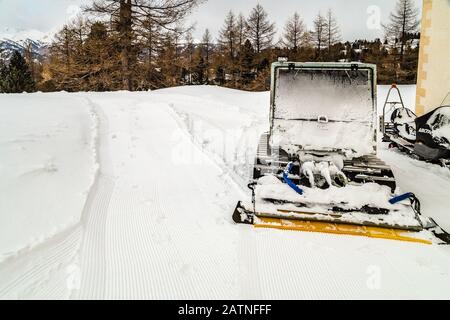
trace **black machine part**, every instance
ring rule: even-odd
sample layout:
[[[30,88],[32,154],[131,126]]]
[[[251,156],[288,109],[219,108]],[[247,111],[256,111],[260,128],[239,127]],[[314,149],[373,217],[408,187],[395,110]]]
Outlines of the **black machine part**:
[[[242,202],[238,202],[233,214],[232,218],[235,223],[240,224],[252,225],[255,223],[255,219],[258,215],[253,204],[253,209],[251,210],[246,209]],[[440,245],[450,245],[450,234],[440,228],[432,218],[428,218],[428,224],[426,225],[421,224],[424,230],[430,231],[435,237],[441,241]],[[417,215],[417,217],[421,222],[420,215],[420,203],[418,199],[412,194],[411,203]],[[333,208],[332,210],[334,213],[329,214],[329,217],[333,217],[335,222],[339,222],[341,218],[340,213],[344,214],[346,213],[345,209],[344,211],[336,210],[338,208]],[[371,210],[367,211],[367,208],[361,208],[364,213],[371,215],[382,215],[387,213],[381,212],[375,212]],[[249,187],[253,192],[254,190],[255,184],[250,184]],[[316,217],[317,221],[320,221],[320,217]],[[311,216],[314,221],[315,217]],[[292,219],[287,217],[284,219]],[[254,200],[254,193],[253,195],[253,202]],[[396,227],[400,229],[402,228]],[[317,214],[319,216],[321,215]]]
[[[292,175],[291,179],[297,184],[302,185],[309,186],[309,182],[307,178],[300,174],[300,168],[298,159],[281,149],[272,149],[269,143],[269,133],[265,133],[261,137],[259,144],[253,172],[253,180],[255,181],[267,174],[273,174],[281,179],[284,170],[289,162],[295,162],[292,171]],[[344,161],[344,166],[342,171],[351,183],[364,183],[371,182],[390,187],[393,193],[396,188],[396,182],[391,168],[374,155],[370,155],[362,157],[350,159]],[[315,155],[319,160],[322,155]],[[335,182],[339,185],[339,180]]]
[[[393,128],[393,132],[401,136],[408,141],[414,143],[416,134],[416,130],[415,121],[417,117],[414,112],[404,107],[402,107],[394,110],[391,116],[391,121]]]
[[[438,129],[445,125],[450,125],[449,120],[443,113],[444,110],[450,110],[450,106],[444,106],[446,107],[441,107],[423,116],[416,118],[415,122],[417,130],[416,135],[415,153],[424,159],[434,161],[445,158],[450,158],[450,148],[449,150],[450,143],[446,137],[440,137],[434,134],[434,130]],[[429,122],[433,119],[432,123]]]
[[[401,119],[404,120],[404,118],[408,118],[406,119],[409,120],[411,119],[413,122],[417,117],[414,112],[411,111],[411,110],[404,107],[402,107],[394,110],[391,115],[391,122],[396,123],[397,123],[397,119]]]

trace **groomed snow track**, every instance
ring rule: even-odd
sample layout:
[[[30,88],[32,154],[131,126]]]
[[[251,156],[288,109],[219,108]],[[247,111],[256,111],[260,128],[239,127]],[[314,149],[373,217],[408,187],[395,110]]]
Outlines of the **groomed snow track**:
[[[233,224],[230,217],[235,204],[245,191],[236,185],[249,163],[232,163],[226,159],[221,160],[221,150],[211,143],[211,128],[227,128],[230,113],[243,114],[242,119],[235,117],[235,125],[244,129],[233,137],[233,145],[245,150],[238,142],[251,134],[256,140],[248,143],[256,145],[258,135],[247,132],[251,123],[257,131],[265,127],[266,95],[246,93],[212,87],[171,88],[151,93],[89,93],[77,95],[85,99],[97,115],[98,127],[97,157],[99,169],[79,223],[33,248],[24,250],[0,263],[0,299],[52,298],[73,299],[271,299],[294,298],[298,299],[425,298],[450,299],[450,250],[443,246],[433,246],[354,237],[272,230],[258,230]],[[193,130],[179,124],[202,122],[203,129]],[[416,173],[428,169],[416,166]],[[205,105],[211,113],[203,116]]]

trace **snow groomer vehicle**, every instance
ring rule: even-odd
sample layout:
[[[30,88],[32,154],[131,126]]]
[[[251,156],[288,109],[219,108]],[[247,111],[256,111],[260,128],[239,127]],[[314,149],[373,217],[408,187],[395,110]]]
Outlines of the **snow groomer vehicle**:
[[[304,63],[281,61],[272,64],[271,76],[270,131],[262,135],[259,144],[251,181],[248,186],[252,192],[248,199],[239,202],[233,214],[233,219],[236,223],[252,225],[257,228],[268,228],[360,236],[415,242],[427,244],[443,244],[449,241],[448,235],[431,219],[421,215],[419,199],[413,194],[399,192],[394,175],[389,166],[377,157],[377,74],[375,65],[358,63]]]

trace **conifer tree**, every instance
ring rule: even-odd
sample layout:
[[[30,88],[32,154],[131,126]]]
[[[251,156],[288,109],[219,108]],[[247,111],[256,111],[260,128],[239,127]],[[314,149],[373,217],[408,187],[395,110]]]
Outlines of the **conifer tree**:
[[[318,60],[321,56],[322,50],[326,44],[326,30],[327,26],[326,19],[320,12],[316,17],[313,23],[313,29],[312,34],[313,38],[316,48],[316,57]]]
[[[414,39],[419,30],[420,21],[418,17],[419,13],[412,0],[398,0],[396,6],[395,11],[390,14],[389,23],[384,26],[386,39],[392,48],[399,49],[400,62],[402,62],[407,45]]]
[[[32,74],[26,61],[23,57],[18,51],[14,51],[14,52],[7,67],[3,67],[2,76],[2,91],[6,93],[14,93],[31,92],[35,91],[35,83]]]
[[[202,57],[204,57],[205,71],[206,84],[207,83],[209,83],[209,73],[212,49],[212,38],[209,29],[206,29],[203,35],[202,40]]]
[[[202,85],[205,84],[206,80],[206,73],[207,67],[204,59],[202,54],[202,50],[201,48],[197,48],[194,53],[193,60],[193,66],[192,70],[193,74],[193,83],[198,85]]]
[[[143,23],[149,20],[167,31],[173,31],[177,23],[182,20],[199,1],[197,0],[94,0],[93,4],[87,8],[87,11],[107,16],[114,23],[116,31],[119,35],[120,59],[122,82],[122,86],[124,90],[134,90],[134,66],[137,60],[137,53],[134,47],[136,40],[136,33],[143,27]]]
[[[242,13],[240,13],[237,19],[236,26],[237,42],[237,46],[238,50],[242,50],[241,49],[247,39],[247,23],[245,18]]]
[[[254,67],[255,53],[252,45],[250,41],[247,39],[242,47],[240,54],[241,77],[244,85],[246,85],[251,82],[254,78],[254,73],[253,71]]]
[[[255,48],[256,53],[258,54],[265,49],[269,48],[273,42],[273,38],[276,32],[275,28],[275,24],[269,21],[267,13],[262,6],[258,4],[252,11],[247,21],[247,33],[248,37],[251,41]]]
[[[5,88],[6,72],[6,64],[5,64],[3,59],[0,56],[0,93],[4,93],[5,91],[4,86]],[[0,52],[1,54],[1,50]]]
[[[325,37],[326,44],[328,51],[328,55],[331,60],[331,55],[332,47],[341,41],[341,34],[339,26],[337,22],[337,20],[331,9],[329,9],[325,17],[325,25],[326,25],[324,38]]]
[[[219,33],[219,43],[223,51],[229,56],[230,60],[234,60],[236,51],[236,47],[238,40],[237,35],[236,22],[236,18],[233,12],[230,10],[227,15],[225,19],[224,24],[222,28]]]
[[[304,23],[299,14],[296,11],[293,16],[288,20],[285,26],[282,42],[287,48],[296,52],[306,39],[305,35],[307,31]]]
[[[178,58],[177,47],[177,40],[178,34],[172,32],[166,34],[159,51],[157,62],[162,76],[162,80],[161,87],[169,87],[179,85],[179,79],[181,72],[179,64],[177,62]]]

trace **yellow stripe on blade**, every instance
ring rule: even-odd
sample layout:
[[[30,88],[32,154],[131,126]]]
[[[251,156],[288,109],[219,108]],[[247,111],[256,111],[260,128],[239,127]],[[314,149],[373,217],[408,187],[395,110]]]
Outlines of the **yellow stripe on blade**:
[[[413,237],[408,235],[413,235],[413,232],[400,230],[376,227],[360,226],[348,224],[329,223],[327,222],[291,220],[273,218],[261,218],[260,216],[254,224],[255,228],[271,228],[285,230],[334,234],[344,235],[361,236],[372,238],[386,239],[393,240],[420,243],[430,245],[433,243],[428,240]]]

